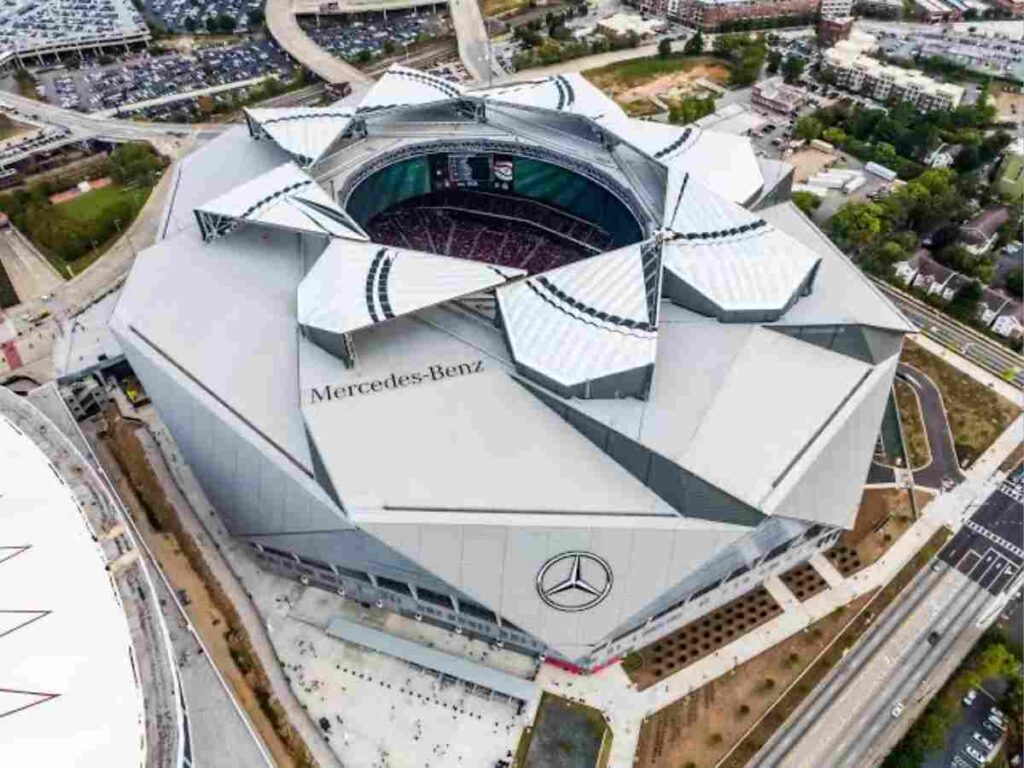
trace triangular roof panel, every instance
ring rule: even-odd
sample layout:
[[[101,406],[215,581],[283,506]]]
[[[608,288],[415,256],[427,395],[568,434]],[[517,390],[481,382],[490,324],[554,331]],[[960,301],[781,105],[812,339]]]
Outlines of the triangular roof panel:
[[[464,95],[464,89],[458,84],[425,72],[395,65],[388,69],[369,91],[360,103],[357,111],[361,113],[397,107],[427,104],[452,99],[458,99]]]
[[[196,211],[204,241],[225,234],[243,222],[256,223],[287,230],[345,238],[363,240],[368,238],[355,223],[314,180],[293,163],[286,163],[200,206]]]
[[[749,138],[693,128],[697,136],[689,135],[677,147],[667,144],[659,151],[670,150],[659,158],[669,169],[669,197],[687,175],[694,176],[702,180],[708,189],[729,201],[745,205],[757,196],[764,186],[764,179],[753,147]],[[655,146],[653,133],[649,145]]]
[[[298,320],[301,325],[337,334],[346,333],[447,301],[498,286],[513,278],[526,275],[524,270],[370,243],[337,240],[328,247],[298,287]]]
[[[351,122],[354,109],[346,107],[293,107],[281,108],[247,109],[246,113],[253,135],[268,137],[291,155],[301,167],[311,166],[347,128]]]
[[[659,294],[660,254],[657,242],[637,244],[579,261],[499,289],[498,298],[510,346],[517,364],[568,387],[654,364],[656,343],[657,303],[651,299]]]
[[[524,107],[569,113],[590,118],[597,121],[623,119],[624,113],[616,103],[578,73],[555,75],[540,79],[521,82],[473,92],[470,94],[488,101],[499,102]]]

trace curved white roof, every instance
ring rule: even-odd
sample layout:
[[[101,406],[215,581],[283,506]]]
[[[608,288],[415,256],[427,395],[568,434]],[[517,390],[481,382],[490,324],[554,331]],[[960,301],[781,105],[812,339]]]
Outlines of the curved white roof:
[[[337,334],[350,332],[443,302],[495,287],[512,278],[527,274],[524,270],[370,243],[336,240],[331,243],[299,285],[297,299],[297,318],[301,325]]]
[[[293,157],[302,168],[312,165],[346,129],[351,122],[354,109],[346,107],[291,107],[287,108],[257,108],[244,110],[251,125],[256,128],[257,135],[265,135]]]
[[[359,104],[358,112],[366,112],[394,107],[426,104],[460,97],[465,93],[461,85],[421,71],[394,65],[373,85]]]
[[[495,102],[524,107],[571,113],[596,120],[617,118],[623,114],[621,108],[611,99],[578,73],[555,75],[540,79],[499,86],[470,92],[470,94],[489,102]]]
[[[725,199],[742,205],[751,201],[761,190],[765,182],[751,142],[747,137],[695,129],[698,135],[689,137],[684,143],[682,152],[674,151],[667,158],[669,196],[687,175],[698,177],[709,190]]]
[[[199,220],[205,240],[217,236],[244,222],[255,223],[282,229],[330,236],[366,240],[366,236],[352,220],[314,180],[293,163],[286,163],[198,207]]]
[[[512,353],[517,363],[561,384],[569,386],[654,364],[656,348],[657,301],[652,299],[658,292],[658,269],[650,263],[658,260],[657,248],[634,245],[588,258],[498,289],[498,300]]]
[[[0,701],[0,766],[74,766],[80,768],[141,765],[144,761],[143,705],[131,658],[131,639],[127,622],[101,554],[72,495],[43,454],[31,440],[0,415],[0,572]]]

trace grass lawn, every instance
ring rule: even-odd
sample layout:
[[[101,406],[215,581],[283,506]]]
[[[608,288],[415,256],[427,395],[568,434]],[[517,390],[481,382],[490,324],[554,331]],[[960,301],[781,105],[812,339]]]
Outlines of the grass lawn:
[[[32,129],[32,126],[8,118],[0,123],[0,141],[2,141],[26,132]]]
[[[485,18],[492,17],[511,12],[518,13],[527,9],[530,7],[530,0],[480,0],[481,12]]]
[[[128,220],[120,222],[120,232],[124,232],[130,225],[147,200],[152,189],[152,186],[140,186],[126,187],[113,183],[108,186],[85,193],[71,200],[54,206],[56,211],[76,222],[87,222],[102,219],[113,214],[122,200],[130,201],[132,213]],[[117,233],[103,243],[96,243],[96,249],[90,249],[85,255],[66,264],[58,258],[51,257],[51,261],[63,272],[67,274],[62,267],[69,269],[71,275],[79,274],[98,258],[118,240]]]
[[[903,381],[897,380],[894,385],[899,414],[911,469],[918,469],[927,465],[930,461],[930,450],[921,415],[920,406],[916,395],[911,386]]]
[[[929,376],[941,392],[952,432],[958,457],[964,466],[969,466],[983,453],[1020,413],[1020,408],[945,361],[907,340],[904,344],[902,360]]]

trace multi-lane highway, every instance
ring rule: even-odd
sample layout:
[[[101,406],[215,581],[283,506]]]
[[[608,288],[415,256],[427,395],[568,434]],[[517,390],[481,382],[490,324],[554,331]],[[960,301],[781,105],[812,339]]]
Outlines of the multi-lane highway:
[[[1019,588],[1024,549],[1021,504],[1013,498],[1024,494],[1020,472],[992,493],[933,561],[878,619],[876,625],[808,698],[797,712],[751,763],[762,768],[868,768],[879,764],[999,611],[1008,590]]]
[[[1003,346],[920,301],[876,279],[876,284],[925,335],[952,349],[989,372],[1008,380],[1018,387],[1024,388],[1024,357]]]

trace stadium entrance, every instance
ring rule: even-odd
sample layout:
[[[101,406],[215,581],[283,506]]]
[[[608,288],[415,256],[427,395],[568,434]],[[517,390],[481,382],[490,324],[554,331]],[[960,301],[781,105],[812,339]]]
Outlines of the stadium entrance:
[[[405,160],[385,167],[360,182],[348,197],[347,210],[375,242],[523,269],[534,275],[642,239],[642,227],[622,201],[596,182],[551,162],[499,153],[438,152]]]

